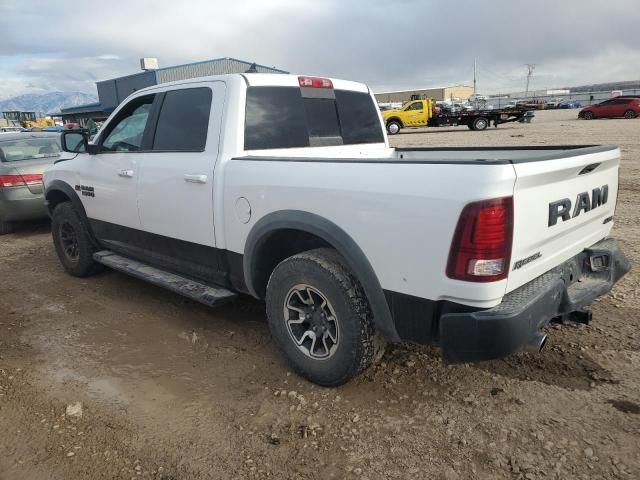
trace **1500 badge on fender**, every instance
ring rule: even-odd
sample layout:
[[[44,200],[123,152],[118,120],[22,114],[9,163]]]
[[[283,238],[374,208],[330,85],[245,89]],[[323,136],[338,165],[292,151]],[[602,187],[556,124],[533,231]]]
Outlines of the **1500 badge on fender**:
[[[590,197],[588,192],[582,192],[577,195],[575,206],[571,214],[572,201],[567,198],[549,203],[549,207],[548,226],[552,226],[556,224],[559,218],[566,221],[579,215],[581,211],[587,212],[607,203],[608,197],[608,184],[600,188],[594,188]]]
[[[75,185],[75,190],[81,192],[82,195],[85,196],[91,197],[95,197],[95,190],[93,186],[77,185]]]

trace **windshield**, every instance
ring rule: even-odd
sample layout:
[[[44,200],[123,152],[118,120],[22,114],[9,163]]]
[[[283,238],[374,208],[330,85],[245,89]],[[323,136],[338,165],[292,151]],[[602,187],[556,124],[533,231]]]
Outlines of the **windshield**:
[[[0,161],[5,162],[10,162],[52,157],[58,157],[61,150],[59,137],[55,136],[42,138],[27,138],[15,140],[5,141],[0,140]]]

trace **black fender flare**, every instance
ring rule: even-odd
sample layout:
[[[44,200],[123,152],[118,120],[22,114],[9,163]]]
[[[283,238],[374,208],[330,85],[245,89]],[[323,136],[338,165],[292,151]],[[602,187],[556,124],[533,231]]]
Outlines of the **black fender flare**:
[[[50,216],[54,213],[48,196],[54,191],[59,191],[65,194],[70,200],[74,208],[80,217],[81,220],[86,227],[93,242],[97,245],[97,241],[92,229],[83,204],[75,189],[65,182],[61,180],[54,180],[46,187],[45,194],[45,202]]]
[[[389,341],[399,341],[400,339],[394,324],[388,304],[381,285],[369,261],[364,253],[356,243],[345,231],[329,220],[316,214],[295,210],[281,210],[269,214],[260,219],[252,228],[246,240],[243,261],[243,272],[246,285],[250,293],[257,297],[256,289],[253,283],[253,276],[257,253],[268,237],[270,233],[282,229],[293,229],[303,231],[314,235],[322,239],[338,251],[343,257],[363,287],[373,313],[375,326],[382,335]]]

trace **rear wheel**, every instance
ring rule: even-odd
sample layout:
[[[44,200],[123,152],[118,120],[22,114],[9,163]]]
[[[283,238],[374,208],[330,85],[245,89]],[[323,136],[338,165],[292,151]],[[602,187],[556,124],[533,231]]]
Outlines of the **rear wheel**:
[[[592,120],[594,117],[593,113],[588,111],[587,112],[583,112],[581,115],[583,119],[588,120]]]
[[[636,112],[630,109],[631,110],[627,110],[624,114],[624,118],[629,119],[635,118],[637,116]]]
[[[273,337],[297,373],[309,380],[323,386],[337,386],[345,383],[368,367],[376,354],[373,321],[368,302],[360,285],[340,256],[332,249],[322,248],[295,255],[283,261],[275,268],[268,282],[266,298],[268,319]]]
[[[401,128],[402,128],[400,123],[398,121],[392,120],[387,123],[386,127],[389,134],[394,135],[400,132]]]
[[[93,260],[93,254],[98,250],[94,247],[87,227],[80,218],[70,202],[64,202],[55,207],[52,217],[52,235],[55,248],[60,261],[67,272],[74,276],[85,277],[101,271],[104,267]]]
[[[478,117],[473,121],[472,126],[472,130],[484,130],[488,127],[489,123],[487,119],[483,117]]]
[[[0,235],[4,235],[13,232],[13,224],[9,222],[5,222],[0,220]]]

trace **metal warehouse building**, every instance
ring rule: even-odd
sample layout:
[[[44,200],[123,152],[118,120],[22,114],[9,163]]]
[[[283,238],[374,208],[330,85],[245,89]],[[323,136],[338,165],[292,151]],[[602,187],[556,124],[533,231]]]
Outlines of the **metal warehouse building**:
[[[438,101],[456,98],[464,100],[468,98],[474,93],[473,87],[462,85],[455,85],[453,86],[421,89],[393,91],[385,92],[375,93],[376,100],[380,103],[393,103],[409,101],[413,95],[423,95],[428,98]]]
[[[290,73],[283,70],[237,59],[228,57],[224,57],[200,62],[162,68],[151,68],[143,61],[152,59],[141,59],[142,72],[126,76],[98,82],[96,83],[98,92],[99,102],[70,108],[62,109],[61,114],[64,123],[75,122],[84,126],[90,118],[96,121],[102,121],[128,96],[133,92],[149,86],[174,81],[213,75],[236,73],[243,73],[249,71],[263,73]]]

